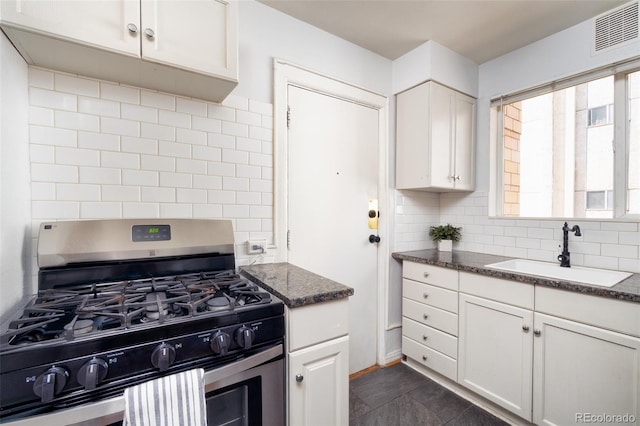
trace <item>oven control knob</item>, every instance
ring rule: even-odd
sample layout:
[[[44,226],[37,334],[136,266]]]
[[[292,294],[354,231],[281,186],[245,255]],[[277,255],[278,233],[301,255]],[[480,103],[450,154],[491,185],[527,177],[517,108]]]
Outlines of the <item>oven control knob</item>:
[[[175,349],[171,344],[162,343],[153,350],[151,357],[151,361],[153,366],[161,371],[165,371],[172,365],[175,360],[176,354]]]
[[[103,359],[97,358],[93,358],[79,369],[78,374],[78,382],[87,390],[94,390],[100,382],[107,376],[108,364]]]
[[[66,384],[69,375],[68,371],[63,368],[54,366],[49,369],[43,374],[38,377],[34,383],[33,390],[36,395],[40,397],[42,402],[45,403],[52,401],[62,390]]]
[[[219,331],[213,335],[211,342],[211,348],[215,354],[226,355],[230,346],[231,341],[230,335],[226,333]]]
[[[245,350],[251,348],[252,343],[254,339],[255,335],[254,331],[250,328],[245,326],[243,326],[235,331],[235,340],[238,345]]]

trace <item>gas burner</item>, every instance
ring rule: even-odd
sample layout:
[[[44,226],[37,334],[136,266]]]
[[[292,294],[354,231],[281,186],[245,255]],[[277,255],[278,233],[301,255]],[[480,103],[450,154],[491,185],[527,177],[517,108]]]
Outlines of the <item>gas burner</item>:
[[[75,323],[73,327],[74,332],[76,335],[80,334],[84,334],[89,332],[92,331],[93,327],[93,321],[89,319],[80,319],[75,322]]]
[[[230,301],[225,297],[215,297],[210,299],[206,301],[207,310],[211,312],[216,312],[229,310],[230,305]]]

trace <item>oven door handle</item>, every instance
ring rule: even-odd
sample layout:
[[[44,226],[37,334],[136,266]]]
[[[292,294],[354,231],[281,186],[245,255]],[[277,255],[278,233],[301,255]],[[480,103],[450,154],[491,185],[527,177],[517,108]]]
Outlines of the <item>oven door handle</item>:
[[[210,371],[205,371],[204,378],[205,391],[209,391],[213,384],[260,365],[273,359],[283,354],[283,344],[278,344],[278,345],[256,354]]]

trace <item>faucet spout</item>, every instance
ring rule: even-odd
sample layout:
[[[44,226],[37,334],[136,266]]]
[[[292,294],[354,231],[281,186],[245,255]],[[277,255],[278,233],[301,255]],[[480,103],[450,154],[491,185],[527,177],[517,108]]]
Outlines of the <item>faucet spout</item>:
[[[563,247],[562,254],[558,255],[558,259],[561,267],[570,267],[570,253],[568,249],[568,233],[573,231],[575,236],[580,237],[581,235],[581,231],[579,226],[575,225],[570,229],[567,222],[565,222],[563,227],[562,227],[563,235]]]

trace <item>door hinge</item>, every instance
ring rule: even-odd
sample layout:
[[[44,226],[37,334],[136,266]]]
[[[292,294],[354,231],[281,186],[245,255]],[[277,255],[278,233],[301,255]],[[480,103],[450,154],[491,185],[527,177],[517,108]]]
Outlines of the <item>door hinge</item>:
[[[291,231],[289,230],[287,230],[287,235],[286,239],[287,249],[290,249],[290,244],[291,240],[290,239],[290,235]]]
[[[290,106],[287,106],[286,121],[287,119],[287,126],[288,130],[290,128],[291,112]]]

